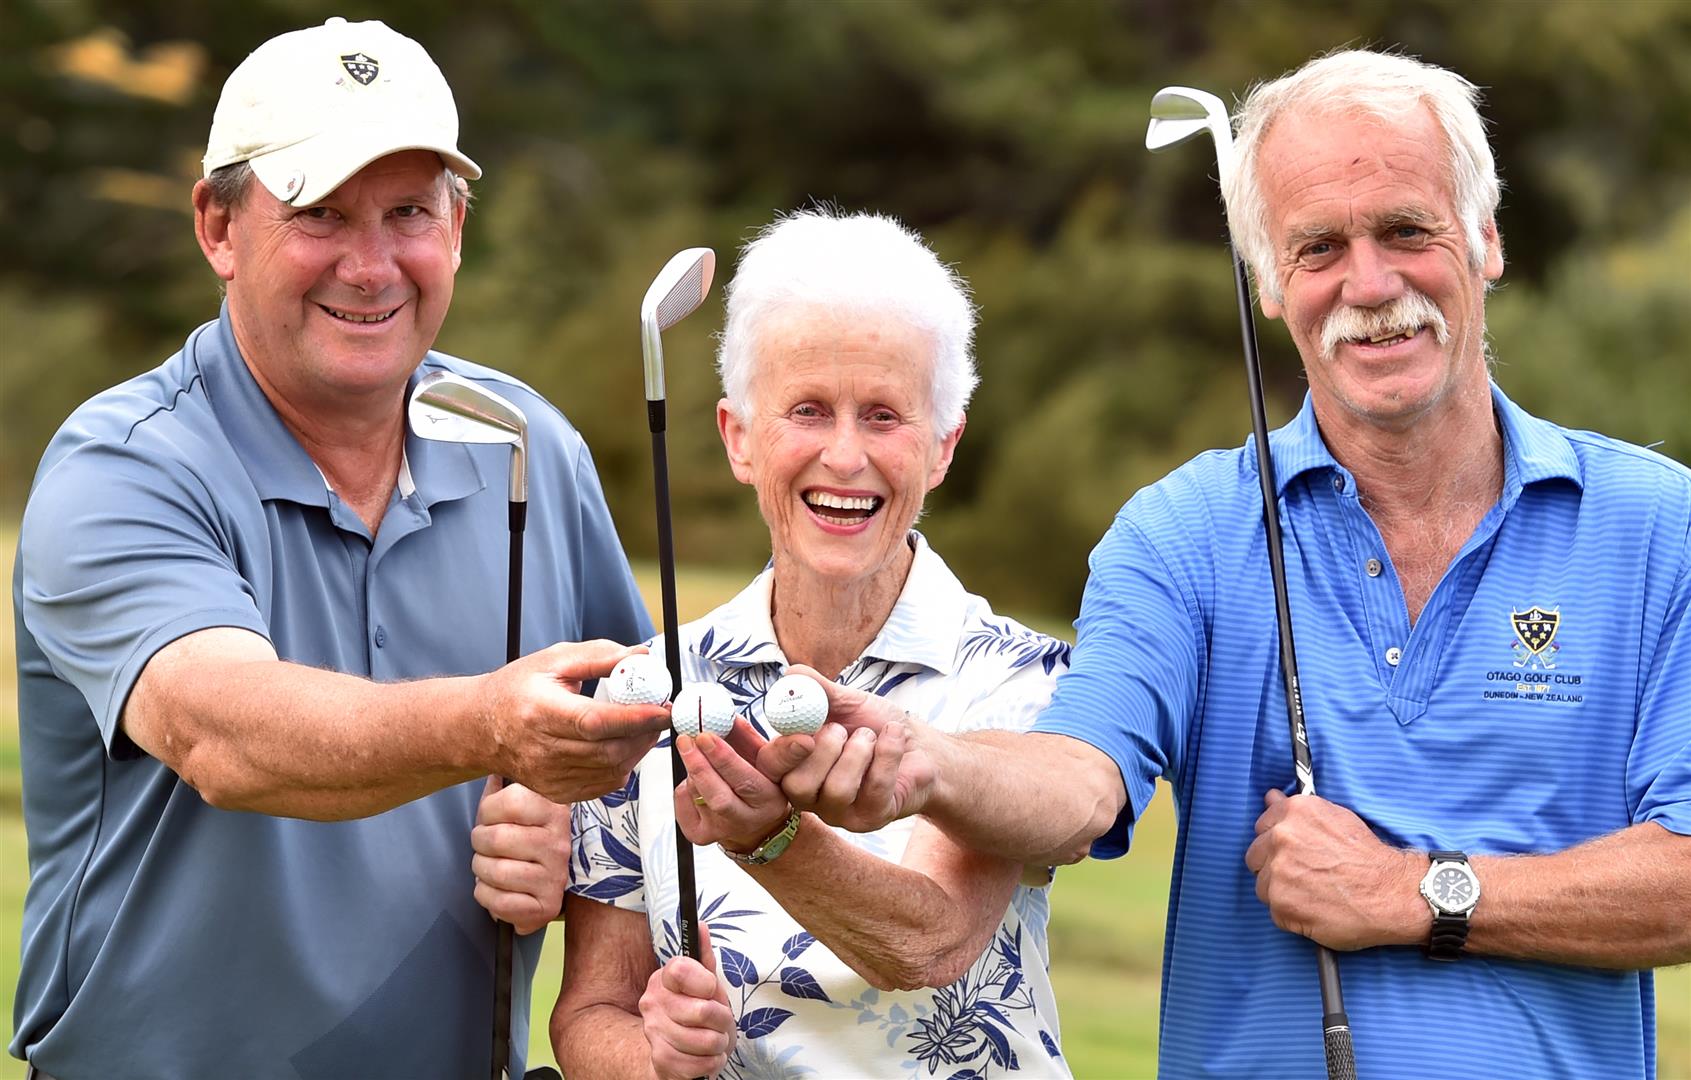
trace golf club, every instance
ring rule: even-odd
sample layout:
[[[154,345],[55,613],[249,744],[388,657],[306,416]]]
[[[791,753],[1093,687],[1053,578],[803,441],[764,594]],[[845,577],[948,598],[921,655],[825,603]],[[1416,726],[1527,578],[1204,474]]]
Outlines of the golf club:
[[[1262,498],[1263,513],[1279,634],[1279,652],[1299,794],[1316,794],[1301,695],[1286,581],[1275,475],[1269,445],[1260,366],[1248,277],[1229,230],[1229,252],[1232,257]],[[1223,101],[1208,92],[1174,85],[1158,91],[1153,98],[1146,136],[1146,149],[1158,152],[1207,132],[1213,142],[1219,178],[1224,192],[1234,167],[1231,125]],[[1328,948],[1317,944],[1317,963],[1323,1012],[1323,1027],[1327,1073],[1330,1080],[1356,1080],[1353,1047],[1335,956]]]
[[[651,434],[658,537],[665,658],[672,682],[671,696],[680,691],[681,684],[673,541],[666,445],[666,403],[661,334],[701,306],[714,276],[715,254],[707,247],[685,249],[671,258],[649,286],[641,305],[641,333],[648,418]],[[678,935],[685,953],[696,960],[702,959],[692,845],[676,824],[675,835],[679,895]],[[678,785],[687,774],[673,737],[671,743],[672,781]]]
[[[445,371],[428,374],[415,387],[409,399],[408,416],[413,433],[424,439],[463,444],[510,444],[508,535],[509,539],[506,644],[507,664],[520,656],[523,544],[527,505],[527,421],[521,410],[499,395],[462,376]],[[497,928],[491,1080],[507,1080],[511,1024],[514,929],[510,923],[496,921]]]

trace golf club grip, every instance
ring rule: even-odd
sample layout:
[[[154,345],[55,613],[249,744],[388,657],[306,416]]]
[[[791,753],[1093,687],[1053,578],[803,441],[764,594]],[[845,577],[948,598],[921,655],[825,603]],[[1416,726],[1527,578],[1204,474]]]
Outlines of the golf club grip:
[[[505,1080],[508,1072],[512,1007],[512,981],[514,946],[514,927],[509,923],[501,920],[496,922],[497,930],[494,999],[494,1026],[491,1074],[492,1080]]]
[[[506,663],[513,662],[521,656],[521,636],[524,541],[527,501],[511,501],[509,506],[508,592],[506,638]]]
[[[652,450],[660,568],[661,598],[666,664],[672,681],[671,699],[681,686],[674,550],[665,435],[660,421],[652,431]],[[678,935],[685,954],[696,960],[702,960],[693,847],[677,822],[675,826],[675,837],[678,891]],[[678,785],[686,778],[686,769],[672,735],[670,756],[673,782]],[[649,415],[659,419],[664,414],[662,401],[649,404]]]
[[[1233,262],[1260,483],[1267,550],[1275,601],[1280,658],[1296,777],[1301,794],[1315,794],[1315,786],[1296,657],[1278,509],[1278,486],[1269,445],[1263,385],[1246,267],[1229,238],[1229,250]],[[1317,962],[1323,1013],[1324,1042],[1329,1080],[1355,1080],[1355,1068],[1349,1027],[1336,960],[1331,951],[1317,943]]]
[[[1329,1080],[1357,1080],[1350,1028],[1348,1024],[1329,1023],[1324,1032],[1325,1063]]]

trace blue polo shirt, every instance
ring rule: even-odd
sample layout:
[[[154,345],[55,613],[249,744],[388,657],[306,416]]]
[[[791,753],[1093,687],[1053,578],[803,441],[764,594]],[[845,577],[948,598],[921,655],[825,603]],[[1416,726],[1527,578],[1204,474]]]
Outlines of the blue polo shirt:
[[[1293,422],[1271,435],[1298,657],[1318,792],[1356,812],[1390,845],[1495,854],[1552,852],[1643,821],[1691,835],[1691,472],[1651,452],[1591,433],[1566,430],[1526,414],[1493,387],[1506,458],[1503,494],[1465,544],[1412,627],[1389,558],[1349,474],[1325,449],[1309,402]],[[1324,1073],[1314,946],[1273,926],[1243,859],[1267,788],[1292,789],[1291,757],[1253,443],[1244,448],[1205,453],[1130,500],[1092,555],[1072,665],[1035,729],[1077,737],[1105,751],[1119,766],[1131,807],[1093,847],[1095,857],[1120,856],[1159,776],[1171,782],[1179,818],[1162,974],[1160,1058],[1164,1077],[1312,1078]],[[1457,963],[1428,962],[1416,948],[1391,946],[1338,956],[1360,1075],[1371,1080],[1436,1076],[1614,1078],[1654,1076],[1655,1020],[1652,975],[1466,955]]]
[[[23,795],[31,867],[11,1051],[64,1078],[458,1078],[485,1073],[490,1051],[494,924],[473,899],[469,837],[482,782],[465,783],[361,821],[316,822],[216,809],[118,730],[123,703],[148,659],[170,641],[208,627],[233,626],[266,636],[283,659],[385,681],[485,672],[504,662],[509,448],[405,440],[405,471],[375,537],[333,491],[273,410],[240,358],[225,312],[160,367],[93,398],[69,418],[44,455],[23,521],[15,577]],[[524,385],[488,369],[431,351],[414,377],[445,368],[489,384],[529,417],[531,502],[525,558],[523,643],[527,652],[562,639],[641,640],[651,632],[584,443],[562,415]],[[526,1003],[542,936],[520,938],[515,1002]],[[519,1074],[528,1043],[526,1008],[513,1019],[514,1064]]]

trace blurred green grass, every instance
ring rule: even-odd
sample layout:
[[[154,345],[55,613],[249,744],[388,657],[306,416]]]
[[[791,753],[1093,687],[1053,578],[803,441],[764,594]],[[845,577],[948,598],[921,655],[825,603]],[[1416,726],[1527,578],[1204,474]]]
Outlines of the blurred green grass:
[[[1064,1050],[1077,1078],[1124,1080],[1154,1076],[1160,962],[1173,834],[1170,802],[1163,787],[1135,833],[1135,849],[1126,859],[1063,868],[1056,879],[1050,932],[1052,977],[1059,1006]],[[10,1017],[19,958],[21,913],[27,881],[27,846],[20,812],[13,628],[10,587],[16,524],[0,524],[0,572],[6,585],[0,605],[0,999]],[[1691,1080],[1691,966],[1658,973],[1659,1080]],[[553,1063],[545,1023],[560,984],[562,933],[549,933],[533,992],[530,1066]],[[678,586],[678,606],[683,620],[700,616],[736,593],[751,576],[747,571],[685,570]],[[655,604],[658,593],[655,567],[637,566],[642,592]],[[23,1064],[0,1056],[0,1078],[23,1077]],[[1051,633],[1066,633],[1060,622],[1035,617],[1023,620]]]

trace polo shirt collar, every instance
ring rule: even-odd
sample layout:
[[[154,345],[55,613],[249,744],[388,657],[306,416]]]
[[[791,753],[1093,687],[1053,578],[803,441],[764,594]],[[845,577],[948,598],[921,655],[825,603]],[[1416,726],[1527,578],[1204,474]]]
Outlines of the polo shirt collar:
[[[957,644],[966,615],[968,596],[960,582],[919,532],[910,531],[915,550],[913,562],[903,590],[883,626],[865,650],[865,658],[896,663],[920,665],[944,675],[951,674],[956,661]]]
[[[885,622],[860,659],[913,664],[949,675],[956,663],[956,643],[967,612],[968,597],[960,582],[917,530],[909,533],[915,554],[903,590]],[[696,624],[697,629],[684,644],[691,651],[732,667],[789,663],[776,641],[771,612],[773,569],[770,565],[733,599]]]
[[[1558,426],[1531,415],[1513,403],[1494,382],[1491,386],[1494,408],[1503,432],[1506,450],[1505,501],[1510,504],[1525,486],[1548,480],[1566,480],[1583,488],[1583,472],[1578,457],[1564,432]]]
[[[214,325],[205,333],[195,335],[192,360],[204,383],[207,396],[230,443],[262,500],[285,500],[304,505],[330,507],[328,483],[319,469],[284,423],[248,368],[236,343],[226,300]],[[405,440],[400,479],[402,497],[410,494],[408,479],[426,506],[442,500],[465,497],[487,486],[467,446],[419,440],[408,432]],[[408,381],[407,395],[429,365],[425,363]]]
[[[1494,409],[1504,437],[1505,461],[1504,503],[1511,504],[1525,486],[1546,480],[1563,479],[1582,485],[1583,477],[1576,454],[1559,428],[1518,408],[1493,381],[1490,386]],[[1270,446],[1279,492],[1283,497],[1289,483],[1303,473],[1320,469],[1344,471],[1325,445],[1316,420],[1312,396],[1307,391],[1302,407],[1293,420],[1269,435]],[[1247,439],[1246,448],[1254,461],[1254,437]]]
[[[306,505],[329,506],[328,492],[320,471],[286,426],[247,368],[234,337],[227,301],[223,302],[217,322],[210,332],[196,336],[193,361],[204,381],[207,396],[227,438],[261,499],[290,501]]]

